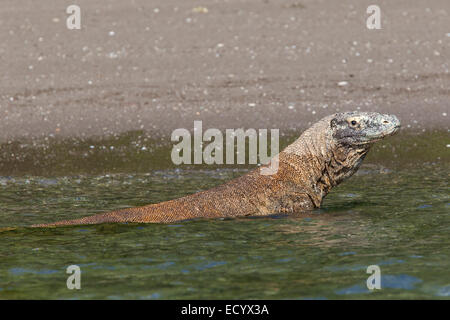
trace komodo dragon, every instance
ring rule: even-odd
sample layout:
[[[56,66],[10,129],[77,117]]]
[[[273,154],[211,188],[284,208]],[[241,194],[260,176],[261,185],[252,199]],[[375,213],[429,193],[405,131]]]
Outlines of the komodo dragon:
[[[278,171],[272,175],[262,175],[259,168],[217,187],[180,198],[160,203],[109,212],[72,220],[68,220],[45,224],[32,225],[35,227],[43,227],[121,222],[146,223],[168,223],[187,219],[270,215],[296,213],[320,207],[322,201],[329,191],[356,172],[373,144],[387,136],[395,134],[400,129],[400,123],[396,116],[365,112],[342,112],[325,117],[308,129],[295,141],[280,153]]]

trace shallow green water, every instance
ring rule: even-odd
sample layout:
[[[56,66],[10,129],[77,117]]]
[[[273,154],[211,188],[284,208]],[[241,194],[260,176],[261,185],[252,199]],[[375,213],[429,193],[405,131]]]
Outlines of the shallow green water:
[[[20,226],[16,230],[0,230],[0,299],[27,298],[98,299],[198,299],[248,299],[414,298],[450,298],[450,202],[448,190],[449,166],[446,161],[407,168],[385,168],[378,165],[366,165],[352,178],[334,190],[326,199],[322,209],[300,217],[279,217],[192,221],[166,225],[137,225],[127,224],[66,227],[50,229],[28,229],[26,225],[79,217],[102,211],[163,201],[217,185],[241,174],[246,170],[180,170],[174,169],[154,170],[147,174],[84,175],[69,177],[16,176],[0,178],[0,227]],[[368,265],[378,265],[381,269],[382,289],[369,292],[366,286]],[[81,290],[69,290],[66,286],[66,267],[73,264],[81,267]]]
[[[220,220],[187,221],[170,225],[140,225],[126,224],[66,227],[50,229],[29,229],[27,225],[74,218],[111,210],[159,202],[210,188],[246,172],[246,168],[195,166],[176,168],[169,162],[170,146],[145,138],[138,132],[112,138],[84,141],[48,141],[42,144],[23,142],[3,143],[0,147],[0,299],[41,298],[83,299],[87,298],[128,299],[212,299],[256,298],[267,299],[399,298],[448,298],[450,294],[450,204],[448,188],[450,162],[447,131],[437,131],[418,135],[413,133],[392,137],[376,145],[357,174],[334,190],[326,199],[322,209],[297,217],[275,217]],[[366,286],[368,265],[379,265],[382,277],[382,290],[369,291]],[[75,263],[82,271],[81,290],[68,290],[66,268]],[[282,138],[281,146],[287,146],[295,136]]]

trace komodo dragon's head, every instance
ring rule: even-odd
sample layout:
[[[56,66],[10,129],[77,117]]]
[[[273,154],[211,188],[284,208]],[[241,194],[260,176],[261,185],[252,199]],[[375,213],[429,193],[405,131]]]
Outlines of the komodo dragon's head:
[[[366,145],[368,146],[375,142],[380,140],[385,137],[395,134],[400,129],[400,122],[396,116],[394,115],[381,114],[373,112],[344,112],[333,115],[330,121],[330,127],[333,133],[333,138],[339,143],[343,145],[359,147]]]
[[[357,171],[370,148],[374,143],[386,137],[397,133],[400,127],[400,122],[396,116],[371,112],[344,112],[332,115],[327,121],[329,126],[329,133],[328,137],[331,137],[331,150],[333,166],[332,172],[336,185],[349,177]]]

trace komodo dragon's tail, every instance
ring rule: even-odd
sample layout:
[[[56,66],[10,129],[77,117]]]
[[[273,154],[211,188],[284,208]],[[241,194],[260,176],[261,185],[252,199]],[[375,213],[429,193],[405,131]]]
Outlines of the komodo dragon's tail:
[[[129,210],[118,210],[120,211],[109,212],[85,217],[77,219],[69,220],[58,221],[53,223],[43,224],[36,224],[29,226],[32,228],[53,227],[60,226],[79,225],[96,224],[114,222],[140,222],[136,215]],[[18,229],[15,227],[3,227],[5,228],[0,228],[0,232],[12,231]]]
[[[53,227],[58,226],[81,225],[111,223],[165,223],[180,220],[185,220],[193,217],[189,209],[190,207],[184,204],[189,201],[184,198],[138,207],[124,209],[88,216],[82,218],[70,220],[66,220],[45,224],[35,224],[30,227]]]
[[[121,210],[93,215],[77,219],[69,220],[58,221],[53,223],[43,224],[35,224],[30,227],[53,227],[60,226],[96,224],[103,223],[131,222],[141,222],[138,215],[135,214],[132,209],[124,209],[126,210]]]

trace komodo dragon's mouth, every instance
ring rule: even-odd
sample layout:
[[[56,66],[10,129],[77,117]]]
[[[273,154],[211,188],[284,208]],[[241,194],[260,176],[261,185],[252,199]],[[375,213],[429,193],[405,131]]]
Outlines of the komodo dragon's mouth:
[[[379,141],[383,140],[386,137],[394,135],[400,130],[401,126],[399,123],[398,125],[397,125],[388,131],[375,136],[373,136],[367,141],[362,141],[358,143],[354,143],[357,145],[361,145],[372,144]]]
[[[375,141],[378,141],[386,137],[391,136],[397,133],[400,129],[401,125],[399,124],[398,124],[389,131],[381,134],[379,136],[375,136],[374,139],[378,139]],[[373,139],[372,141],[374,141]]]

